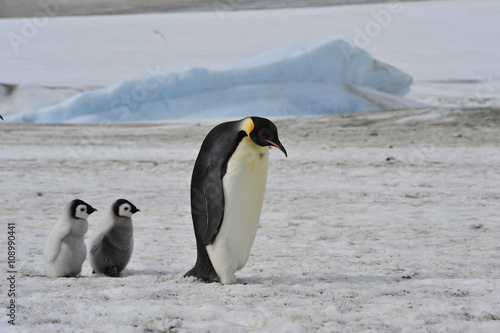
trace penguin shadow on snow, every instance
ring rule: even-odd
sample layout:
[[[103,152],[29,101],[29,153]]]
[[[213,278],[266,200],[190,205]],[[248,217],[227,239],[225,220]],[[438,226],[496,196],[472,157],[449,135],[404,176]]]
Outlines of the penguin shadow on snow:
[[[276,277],[278,276],[257,277],[237,278],[236,284],[250,285],[267,284],[296,284],[296,285],[312,283],[350,283],[373,282],[400,282],[406,280],[406,277],[386,276],[383,275],[379,276],[373,276],[359,275],[355,276],[351,275],[338,274],[336,275],[329,275],[305,277],[291,276],[284,276]]]
[[[121,273],[120,277],[124,278],[134,276],[175,276],[181,274],[181,272],[176,272],[162,271],[152,268],[149,268],[140,270],[130,269],[126,269]],[[101,276],[108,277],[102,274],[98,274],[97,276]]]

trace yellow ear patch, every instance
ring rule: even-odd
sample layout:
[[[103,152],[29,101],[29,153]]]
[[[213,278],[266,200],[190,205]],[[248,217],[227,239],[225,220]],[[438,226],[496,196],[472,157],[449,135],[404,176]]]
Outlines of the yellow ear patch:
[[[254,128],[255,125],[252,119],[250,118],[246,118],[242,120],[241,126],[240,128],[248,134],[246,135],[250,135],[250,134]]]

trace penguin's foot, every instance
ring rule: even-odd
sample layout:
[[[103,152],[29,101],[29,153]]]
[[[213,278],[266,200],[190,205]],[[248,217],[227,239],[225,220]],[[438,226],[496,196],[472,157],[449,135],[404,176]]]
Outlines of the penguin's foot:
[[[121,270],[120,272],[117,267],[110,267],[104,270],[103,270],[102,274],[103,274],[110,277],[120,277]]]
[[[206,283],[220,282],[219,278],[215,272],[211,273],[207,273],[203,274],[203,272],[199,272],[199,271],[196,266],[194,268],[187,272],[184,276],[185,277],[194,277]]]
[[[81,276],[78,274],[68,274],[61,277],[68,278],[77,278]]]

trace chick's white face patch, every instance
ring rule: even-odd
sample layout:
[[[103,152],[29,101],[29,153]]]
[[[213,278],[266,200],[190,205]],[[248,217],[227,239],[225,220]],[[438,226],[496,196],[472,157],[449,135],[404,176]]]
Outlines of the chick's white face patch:
[[[124,217],[132,217],[133,213],[132,212],[132,208],[130,204],[126,203],[120,205],[118,215]]]
[[[76,207],[74,215],[76,218],[83,219],[87,219],[89,215],[87,211],[87,206],[82,204],[81,204]]]

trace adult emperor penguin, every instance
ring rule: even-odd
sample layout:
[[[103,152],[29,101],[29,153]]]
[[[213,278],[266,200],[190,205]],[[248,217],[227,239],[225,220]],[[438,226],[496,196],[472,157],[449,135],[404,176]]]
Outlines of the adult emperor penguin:
[[[124,199],[118,199],[113,204],[106,219],[101,223],[92,239],[90,250],[90,261],[93,269],[93,273],[99,273],[114,277],[119,277],[131,258],[134,243],[133,236],[133,228],[132,215],[140,210],[128,200]]]
[[[191,185],[191,210],[197,246],[197,258],[195,266],[185,275],[199,278],[206,282],[220,282],[224,284],[233,284],[236,279],[234,273],[243,268],[247,261],[257,232],[265,191],[267,176],[269,146],[277,147],[287,156],[286,151],[279,139],[276,126],[268,119],[257,117],[249,117],[241,120],[223,123],[212,129],[203,142],[193,170]]]
[[[84,236],[88,229],[88,223],[87,219],[89,215],[96,211],[92,206],[79,199],[75,199],[65,206],[62,217],[54,226],[50,232],[46,241],[43,252],[47,276],[52,278],[63,277],[74,277],[80,274],[87,252]]]

